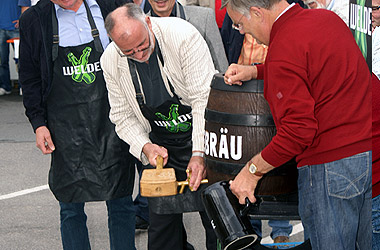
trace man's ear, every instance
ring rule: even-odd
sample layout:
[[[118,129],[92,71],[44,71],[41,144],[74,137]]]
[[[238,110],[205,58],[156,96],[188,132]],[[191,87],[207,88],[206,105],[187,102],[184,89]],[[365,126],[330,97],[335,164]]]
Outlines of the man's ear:
[[[151,21],[149,16],[147,16],[146,15],[145,20],[150,30],[151,29],[152,29]]]
[[[250,9],[250,13],[251,17],[255,18],[258,19],[256,18],[262,19],[263,15],[262,9],[257,7],[252,6]]]

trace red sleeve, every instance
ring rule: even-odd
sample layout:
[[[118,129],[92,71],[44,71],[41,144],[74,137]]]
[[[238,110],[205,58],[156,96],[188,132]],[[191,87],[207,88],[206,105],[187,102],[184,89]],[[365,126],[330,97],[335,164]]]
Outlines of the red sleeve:
[[[315,102],[308,89],[308,77],[306,69],[296,65],[282,61],[268,62],[267,60],[265,68],[265,87],[264,92],[270,106],[277,130],[277,133],[269,144],[262,152],[262,156],[267,162],[276,167],[281,165],[303,152],[306,147],[310,145],[313,141],[318,128],[317,120],[314,115]],[[267,72],[269,68],[272,72]]]
[[[264,79],[264,64],[258,64],[256,65],[257,69],[257,79],[261,79],[260,80]]]

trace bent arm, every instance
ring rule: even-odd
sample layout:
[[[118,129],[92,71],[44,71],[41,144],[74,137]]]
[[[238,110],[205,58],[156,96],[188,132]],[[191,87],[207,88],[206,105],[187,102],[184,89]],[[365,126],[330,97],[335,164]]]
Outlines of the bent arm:
[[[149,163],[148,159],[143,152],[144,145],[151,142],[149,139],[149,132],[148,127],[150,129],[149,123],[143,118],[135,97],[135,93],[130,75],[128,66],[124,67],[122,72],[119,71],[118,62],[119,56],[112,45],[109,45],[101,57],[101,63],[106,84],[111,108],[110,113],[110,121],[116,125],[115,130],[120,138],[130,145],[130,153],[140,160],[145,166]]]

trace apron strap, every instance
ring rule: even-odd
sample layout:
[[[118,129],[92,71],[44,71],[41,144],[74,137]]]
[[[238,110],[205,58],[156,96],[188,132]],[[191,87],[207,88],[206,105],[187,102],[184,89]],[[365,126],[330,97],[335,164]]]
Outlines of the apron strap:
[[[144,97],[142,93],[137,75],[137,71],[135,63],[132,59],[128,58],[128,60],[129,68],[136,94],[136,99],[140,107],[141,108],[145,103]],[[160,47],[156,38],[156,44],[155,49],[160,61],[161,61],[162,67],[164,67],[164,62]],[[178,101],[181,100],[176,94],[172,85],[169,79],[167,79],[168,81],[169,87],[174,96]]]
[[[138,79],[137,74],[136,66],[132,59],[127,58],[129,59],[128,60],[129,68],[136,94],[136,99],[140,107],[141,108],[144,104],[145,103],[143,94],[142,94]]]
[[[157,45],[155,49],[156,49],[156,52],[161,62],[163,68],[164,66],[164,62],[160,47],[156,38],[156,43]],[[178,100],[181,100],[181,98],[179,98],[176,94],[174,90],[174,88],[171,83],[169,79],[167,79],[168,81],[169,86],[170,90],[173,94]]]
[[[87,0],[83,0],[87,12],[88,20],[90,24],[91,28],[91,32],[93,39],[94,37],[95,48],[97,52],[101,53],[104,51],[101,42],[99,32],[97,28],[92,15],[89,7],[86,1]]]
[[[97,29],[92,15],[86,0],[83,0],[86,9],[88,20],[90,24],[91,28],[91,33],[94,40],[95,48],[100,54],[104,51],[101,42],[98,29]],[[58,55],[59,40],[58,29],[58,20],[56,14],[55,8],[53,3],[52,8],[52,19],[53,37],[52,56],[53,62],[57,59]]]
[[[57,59],[58,55],[59,40],[58,29],[58,23],[56,15],[56,13],[55,8],[53,3],[52,8],[52,20],[53,38],[52,55],[52,60],[53,62]]]

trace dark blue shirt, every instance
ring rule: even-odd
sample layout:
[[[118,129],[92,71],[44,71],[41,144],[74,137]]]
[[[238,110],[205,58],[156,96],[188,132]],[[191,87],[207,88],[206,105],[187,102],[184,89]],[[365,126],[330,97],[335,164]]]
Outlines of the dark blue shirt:
[[[30,7],[31,5],[31,0],[18,0],[18,5],[21,7]]]
[[[145,98],[146,105],[153,107],[157,107],[164,103],[167,100],[171,98],[164,84],[161,73],[159,63],[158,65],[157,53],[155,49],[149,59],[149,63],[142,62],[144,63],[135,62],[137,70],[139,74]]]
[[[14,30],[15,28],[15,23],[11,23],[14,21],[19,19],[21,13],[21,9],[18,5],[18,0],[1,0],[0,9],[0,29],[7,30]]]

